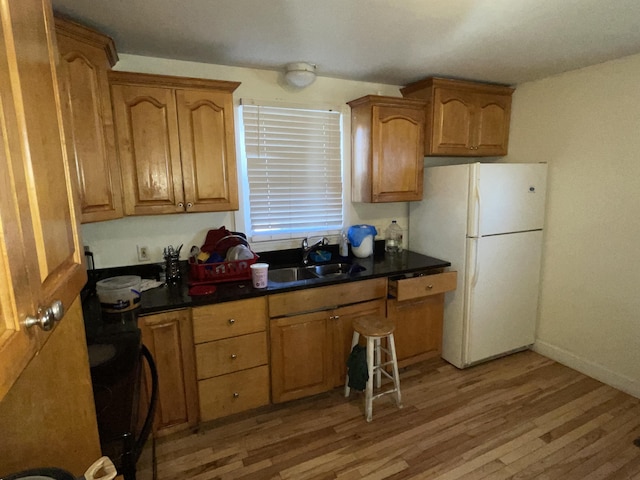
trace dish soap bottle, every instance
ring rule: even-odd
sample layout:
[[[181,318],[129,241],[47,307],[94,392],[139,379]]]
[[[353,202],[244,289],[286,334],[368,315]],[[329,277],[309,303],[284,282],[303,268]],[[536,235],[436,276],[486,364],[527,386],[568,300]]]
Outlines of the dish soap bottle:
[[[403,232],[401,227],[397,223],[394,219],[386,230],[385,235],[385,251],[389,253],[398,253],[402,251],[403,239]]]
[[[339,252],[340,257],[348,257],[348,245],[347,236],[343,230],[341,233]]]

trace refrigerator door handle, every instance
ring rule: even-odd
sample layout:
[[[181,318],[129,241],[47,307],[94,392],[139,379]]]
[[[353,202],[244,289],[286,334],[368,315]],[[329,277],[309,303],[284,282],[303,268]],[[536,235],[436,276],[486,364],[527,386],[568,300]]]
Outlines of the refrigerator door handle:
[[[479,184],[479,170],[478,165],[474,164],[470,174],[470,193],[469,212],[467,230],[467,237],[480,237],[481,219],[481,208],[482,202]]]
[[[471,278],[471,285],[474,286],[477,284],[479,273],[478,257],[479,239],[477,238],[470,239],[474,242],[473,251],[474,258],[472,263],[473,267]]]

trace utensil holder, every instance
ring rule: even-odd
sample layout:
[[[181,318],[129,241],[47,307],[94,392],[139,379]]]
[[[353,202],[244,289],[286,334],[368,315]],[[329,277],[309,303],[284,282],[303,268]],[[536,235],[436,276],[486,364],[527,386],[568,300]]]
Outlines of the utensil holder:
[[[179,260],[179,256],[178,252],[173,254],[166,254],[164,257],[165,261],[165,265],[166,283],[175,283],[181,279],[181,276]]]

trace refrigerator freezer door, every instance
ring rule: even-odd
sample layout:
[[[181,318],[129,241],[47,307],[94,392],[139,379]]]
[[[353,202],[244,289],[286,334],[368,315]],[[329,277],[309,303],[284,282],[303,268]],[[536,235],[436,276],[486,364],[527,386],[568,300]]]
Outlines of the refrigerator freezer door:
[[[542,231],[527,232],[468,239],[467,247],[469,260],[466,278],[464,322],[464,353],[463,364],[468,365],[531,345],[534,341],[536,324],[542,241]]]
[[[534,230],[543,228],[546,191],[547,164],[483,164],[477,163],[471,165],[468,228],[467,236],[473,237]]]

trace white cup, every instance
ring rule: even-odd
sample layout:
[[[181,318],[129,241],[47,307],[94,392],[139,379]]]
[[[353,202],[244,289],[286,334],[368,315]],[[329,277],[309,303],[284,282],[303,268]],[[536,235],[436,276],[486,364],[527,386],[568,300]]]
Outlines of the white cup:
[[[266,288],[268,285],[268,270],[269,264],[265,263],[255,263],[250,266],[252,275],[252,282],[254,288]]]

